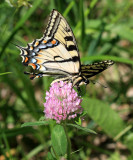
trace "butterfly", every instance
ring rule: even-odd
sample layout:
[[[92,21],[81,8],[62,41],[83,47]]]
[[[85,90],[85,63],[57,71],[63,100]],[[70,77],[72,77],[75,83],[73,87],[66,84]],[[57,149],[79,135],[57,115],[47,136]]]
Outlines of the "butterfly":
[[[31,75],[31,79],[37,78],[45,76],[50,76],[55,77],[55,79],[52,83],[60,81],[64,81],[71,82],[74,88],[75,85],[78,89],[80,85],[86,84],[86,86],[90,82],[89,78],[92,77],[108,68],[109,67],[115,63],[111,60],[107,60],[96,63],[85,65],[81,65],[78,47],[73,33],[72,30],[65,19],[58,11],[54,9],[51,13],[50,16],[47,27],[46,28],[43,37],[39,39],[36,39],[25,47],[17,46],[21,51],[22,63],[27,66],[32,66],[32,68],[36,71],[40,71],[37,73],[34,72],[32,73],[25,72],[25,74],[29,74]]]

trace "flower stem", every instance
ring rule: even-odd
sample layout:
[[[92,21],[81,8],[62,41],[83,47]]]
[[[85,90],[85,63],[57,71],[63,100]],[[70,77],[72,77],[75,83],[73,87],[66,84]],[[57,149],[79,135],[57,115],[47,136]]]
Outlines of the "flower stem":
[[[67,147],[67,160],[71,160],[71,142],[69,137],[68,134],[66,126],[66,124],[63,124],[63,126],[67,139],[67,144],[68,142]]]

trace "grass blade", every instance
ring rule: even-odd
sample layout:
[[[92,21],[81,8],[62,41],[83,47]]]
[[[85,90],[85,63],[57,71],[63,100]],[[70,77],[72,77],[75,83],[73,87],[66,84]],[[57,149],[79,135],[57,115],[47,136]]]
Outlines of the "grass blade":
[[[34,1],[33,6],[34,7],[32,7],[27,11],[16,25],[16,26],[9,37],[8,38],[4,44],[2,50],[0,54],[0,59],[3,54],[5,50],[9,43],[12,39],[21,26],[24,25],[25,21],[33,14],[36,9],[40,4],[42,0],[36,0],[38,1]]]

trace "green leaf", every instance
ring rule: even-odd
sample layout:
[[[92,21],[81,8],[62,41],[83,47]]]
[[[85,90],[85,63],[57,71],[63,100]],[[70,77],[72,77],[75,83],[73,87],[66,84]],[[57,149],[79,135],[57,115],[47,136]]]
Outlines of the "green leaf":
[[[0,73],[0,77],[2,75],[8,74],[11,74],[13,72],[3,72],[5,73]]]
[[[52,147],[51,146],[50,150],[53,158],[58,158],[56,157],[57,155],[56,156]]]
[[[34,129],[30,127],[31,128],[24,128],[26,129],[20,128],[6,129],[0,129],[0,138],[2,138],[2,133],[3,133],[7,136],[5,137],[12,138],[10,137],[15,137],[21,134],[22,135],[32,133],[34,133],[38,131]]]
[[[93,0],[90,2],[90,6],[87,8],[88,9],[84,11],[84,16],[87,17],[90,13],[91,11],[95,6],[98,0]],[[78,31],[82,24],[81,25],[81,21],[79,21],[73,31],[76,35]]]
[[[43,116],[39,118],[39,121],[45,121],[47,119],[45,118],[47,117]]]
[[[25,127],[34,126],[47,125],[51,122],[49,121],[37,121],[35,122],[27,122],[21,125],[21,127]]]
[[[74,6],[75,2],[74,0],[70,2],[65,10],[63,14],[63,15],[65,18],[70,11],[73,6]]]
[[[89,46],[88,54],[89,56],[95,53],[95,51],[101,40],[101,39],[104,29],[103,25],[102,28],[97,38],[93,40]]]
[[[117,135],[126,128],[125,124],[124,123],[118,114],[113,110],[112,110],[108,104],[104,102],[100,101],[96,99],[88,98],[84,97],[83,100],[82,105],[85,110],[92,119],[100,126],[101,126],[104,131],[111,137],[115,137]]]
[[[114,152],[111,156],[111,157],[106,160],[121,160],[120,154],[118,152]]]
[[[48,160],[54,160],[54,159],[51,153],[49,151],[48,153]]]
[[[129,28],[125,26],[120,26],[120,25],[116,27],[112,30],[113,33],[117,33],[119,36],[132,42],[133,42],[133,31]]]
[[[81,118],[79,116],[78,120],[77,120],[74,122],[78,125],[81,125],[82,123]]]
[[[75,124],[69,124],[71,123],[67,124],[67,126],[71,126],[84,131],[87,132],[97,134],[96,132],[88,128],[80,126]]]
[[[102,47],[98,52],[98,55],[103,55],[111,51],[112,47],[112,44],[110,43],[105,43]]]
[[[43,145],[45,144],[40,144],[37,146],[29,152],[28,153],[27,155],[26,153],[25,159],[29,159],[28,160],[33,158],[34,157],[38,154],[45,149],[46,145],[47,144]]]
[[[133,151],[133,133],[128,134],[125,138],[125,143],[128,148],[132,151]]]
[[[67,148],[67,139],[64,129],[61,125],[57,125],[53,128],[51,138],[53,148],[56,154],[60,156],[64,156],[66,154]]]
[[[79,10],[80,14],[81,28],[81,43],[83,46],[85,34],[85,28],[84,15],[83,4],[83,0],[81,0],[79,1],[80,5],[78,6],[80,6]]]

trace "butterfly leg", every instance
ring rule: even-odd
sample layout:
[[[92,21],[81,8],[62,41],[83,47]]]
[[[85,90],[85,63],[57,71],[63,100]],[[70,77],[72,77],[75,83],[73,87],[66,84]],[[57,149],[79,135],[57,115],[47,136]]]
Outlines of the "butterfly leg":
[[[77,86],[78,93],[80,94],[81,92],[81,90],[80,86]]]
[[[30,77],[31,81],[32,80],[36,78],[43,77],[43,73],[34,73],[24,72],[24,74],[32,75]]]

